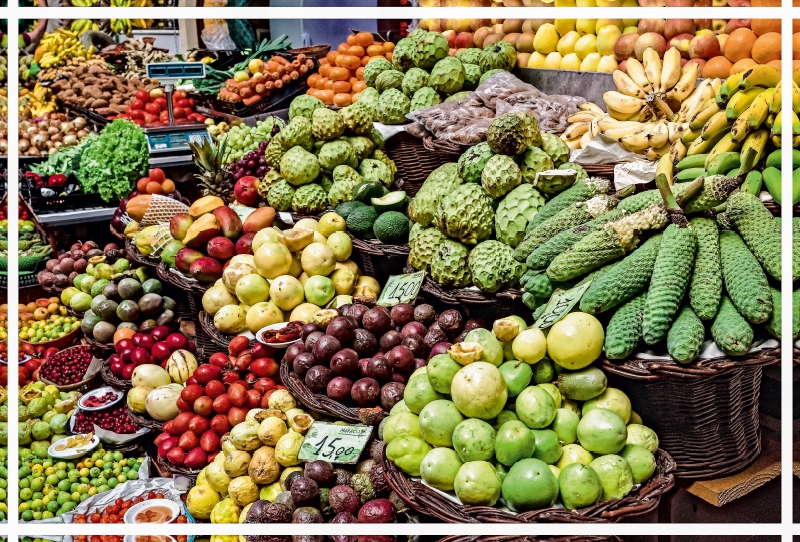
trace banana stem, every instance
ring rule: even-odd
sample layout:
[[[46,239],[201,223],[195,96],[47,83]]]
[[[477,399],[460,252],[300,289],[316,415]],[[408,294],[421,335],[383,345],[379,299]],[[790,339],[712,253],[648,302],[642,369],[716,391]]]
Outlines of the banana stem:
[[[665,209],[672,223],[679,227],[683,228],[688,227],[689,223],[681,208],[678,204],[672,192],[666,175],[662,173],[657,176],[655,181],[664,202]]]

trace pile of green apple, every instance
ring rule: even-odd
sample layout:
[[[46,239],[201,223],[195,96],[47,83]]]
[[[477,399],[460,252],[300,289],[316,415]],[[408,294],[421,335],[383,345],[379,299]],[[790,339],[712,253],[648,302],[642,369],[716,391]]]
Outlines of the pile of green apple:
[[[453,491],[463,504],[493,506],[501,499],[510,510],[520,512],[552,507],[559,500],[567,509],[577,509],[613,499],[620,499],[655,473],[658,437],[631,408],[631,400],[620,390],[607,387],[606,376],[600,369],[588,366],[596,359],[603,344],[602,327],[592,316],[575,312],[553,325],[546,337],[542,329],[527,327],[523,319],[513,316],[495,321],[492,330],[477,328],[468,333],[463,342],[452,345],[446,353],[437,355],[410,377],[401,400],[381,427],[382,437],[388,444],[386,456],[408,475],[422,478],[425,483],[443,491]],[[586,340],[575,341],[577,334]]]
[[[224,333],[235,334],[248,330],[253,333],[266,326],[282,322],[295,321],[309,322],[318,311],[333,301],[337,305],[351,302],[351,296],[359,295],[377,298],[381,288],[374,278],[363,276],[357,264],[351,260],[352,244],[343,218],[331,211],[318,220],[306,218],[299,221],[289,230],[282,231],[273,227],[260,230],[252,240],[252,254],[239,254],[232,258],[218,281],[203,294],[202,303],[204,310],[213,317],[215,328]]]

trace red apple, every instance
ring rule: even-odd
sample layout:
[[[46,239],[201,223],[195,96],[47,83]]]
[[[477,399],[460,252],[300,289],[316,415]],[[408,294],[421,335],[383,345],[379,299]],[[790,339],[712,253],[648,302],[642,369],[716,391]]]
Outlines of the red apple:
[[[253,207],[257,205],[260,198],[257,189],[258,179],[253,176],[246,176],[241,178],[235,183],[234,190],[234,196],[238,204]]]

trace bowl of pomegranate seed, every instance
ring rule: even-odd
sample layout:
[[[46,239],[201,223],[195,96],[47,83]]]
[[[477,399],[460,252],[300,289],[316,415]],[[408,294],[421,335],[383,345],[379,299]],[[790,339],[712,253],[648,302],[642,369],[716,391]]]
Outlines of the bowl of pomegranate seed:
[[[103,410],[112,406],[122,400],[124,393],[109,386],[105,386],[84,394],[79,400],[78,405],[82,410],[91,412]]]
[[[99,380],[99,372],[102,365],[102,360],[96,361],[89,346],[81,345],[64,349],[48,357],[39,368],[39,379],[46,384],[52,384],[58,387],[60,391],[87,391],[94,388],[96,380]]]

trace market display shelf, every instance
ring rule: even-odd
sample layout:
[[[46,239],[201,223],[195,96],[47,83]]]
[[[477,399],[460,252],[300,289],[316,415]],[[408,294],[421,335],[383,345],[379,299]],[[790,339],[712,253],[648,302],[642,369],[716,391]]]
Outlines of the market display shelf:
[[[43,226],[54,227],[110,220],[117,208],[114,207],[102,208],[79,209],[68,211],[52,213],[41,213],[37,215],[40,222]]]

